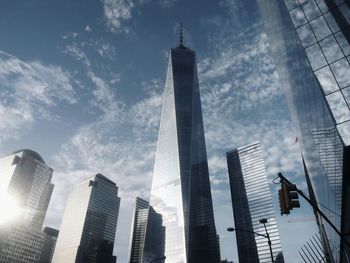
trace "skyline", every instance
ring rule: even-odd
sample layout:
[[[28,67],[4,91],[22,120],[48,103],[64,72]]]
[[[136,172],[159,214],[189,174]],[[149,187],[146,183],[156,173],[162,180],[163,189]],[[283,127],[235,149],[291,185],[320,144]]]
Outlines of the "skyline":
[[[221,1],[221,6],[205,2],[200,8],[193,4],[184,8],[181,1],[165,1],[154,3],[143,1],[124,6],[120,1],[95,1],[98,12],[92,20],[87,19],[89,12],[71,27],[67,26],[73,18],[73,13],[66,15],[65,29],[55,27],[55,18],[60,26],[63,20],[54,16],[55,12],[66,10],[67,5],[91,10],[82,1],[72,4],[67,1],[43,3],[31,1],[25,15],[23,6],[11,13],[11,6],[21,5],[19,1],[5,4],[0,22],[0,27],[4,33],[4,39],[0,44],[1,55],[0,76],[2,87],[0,91],[1,100],[0,149],[2,155],[7,155],[18,148],[29,148],[39,152],[54,170],[53,181],[56,185],[45,224],[59,228],[66,197],[73,185],[99,172],[111,178],[118,184],[122,200],[118,226],[123,225],[127,231],[117,227],[115,254],[120,258],[127,258],[130,219],[136,196],[148,197],[150,190],[166,65],[166,51],[178,44],[177,24],[178,16],[184,15],[185,44],[197,52],[204,122],[216,223],[221,239],[222,257],[237,260],[237,255],[233,255],[234,238],[225,228],[233,224],[232,210],[226,200],[230,200],[225,152],[257,140],[262,141],[265,162],[267,166],[269,183],[281,170],[301,183],[303,170],[301,164],[298,144],[294,144],[296,134],[290,121],[282,92],[278,86],[277,76],[268,54],[266,35],[259,30],[262,26],[253,1],[225,3]],[[17,29],[39,5],[51,15],[46,18],[47,25],[40,24],[45,30],[35,29],[35,20],[25,24],[26,28]],[[157,21],[158,27],[148,19],[151,12],[160,13],[164,12]],[[52,38],[46,37],[45,45],[40,42],[52,27],[57,30]],[[192,19],[186,8],[202,19]],[[239,19],[248,13],[252,14],[249,21]],[[288,226],[287,219],[279,218],[284,224],[285,231]],[[299,211],[289,218],[305,216]],[[11,88],[15,89],[17,97],[10,94]],[[112,7],[121,12],[107,12]],[[302,203],[308,212],[312,216],[311,209]],[[281,232],[281,241],[284,249],[283,230]],[[276,210],[277,195],[273,195]],[[40,13],[38,23],[45,12]],[[170,20],[165,14],[173,14]],[[134,62],[141,57],[139,64]]]

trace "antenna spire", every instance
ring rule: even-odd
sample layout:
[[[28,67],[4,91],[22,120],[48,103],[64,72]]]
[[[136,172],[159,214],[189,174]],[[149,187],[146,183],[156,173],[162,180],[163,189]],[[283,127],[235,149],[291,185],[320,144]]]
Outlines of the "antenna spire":
[[[178,46],[183,46],[183,29],[182,20],[180,23],[180,45]]]

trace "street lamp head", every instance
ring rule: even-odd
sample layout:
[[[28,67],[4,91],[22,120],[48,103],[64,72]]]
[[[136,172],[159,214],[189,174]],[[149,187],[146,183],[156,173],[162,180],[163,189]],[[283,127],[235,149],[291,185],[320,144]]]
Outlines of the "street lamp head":
[[[260,223],[265,224],[269,221],[265,218],[263,218],[259,220]]]
[[[232,227],[230,227],[226,229],[228,230],[226,231],[230,232],[234,232],[236,230]]]

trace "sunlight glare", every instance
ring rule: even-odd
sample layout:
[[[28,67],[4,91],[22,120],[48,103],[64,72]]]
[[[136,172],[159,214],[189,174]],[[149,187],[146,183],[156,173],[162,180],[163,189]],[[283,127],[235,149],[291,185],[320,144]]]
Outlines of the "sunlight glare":
[[[4,225],[13,221],[14,220],[15,220],[19,213],[19,208],[16,200],[14,197],[7,194],[1,194],[0,197],[0,225]]]

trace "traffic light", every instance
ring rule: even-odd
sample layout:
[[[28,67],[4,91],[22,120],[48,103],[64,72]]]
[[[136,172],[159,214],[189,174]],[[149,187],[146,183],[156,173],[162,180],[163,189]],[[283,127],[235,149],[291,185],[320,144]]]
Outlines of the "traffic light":
[[[295,184],[289,184],[285,182],[282,182],[281,187],[279,191],[279,197],[280,203],[281,215],[286,214],[290,214],[290,210],[294,208],[300,207],[300,202],[296,199],[300,198],[298,197],[297,188]]]

